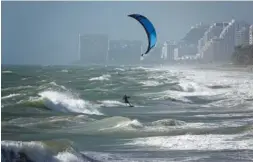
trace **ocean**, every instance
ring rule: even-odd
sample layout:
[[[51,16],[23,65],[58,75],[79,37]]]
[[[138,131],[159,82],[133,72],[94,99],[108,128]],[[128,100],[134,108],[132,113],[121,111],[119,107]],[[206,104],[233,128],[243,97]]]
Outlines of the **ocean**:
[[[146,67],[134,66],[11,66],[2,66],[1,113],[1,161],[15,161],[14,158],[20,161],[53,162],[114,162],[118,161],[127,162],[184,162],[188,161],[201,162],[227,161],[232,162],[253,162],[253,73],[238,69],[220,68],[201,68],[186,66]],[[121,100],[124,94],[130,95],[129,101],[135,106],[130,108]]]

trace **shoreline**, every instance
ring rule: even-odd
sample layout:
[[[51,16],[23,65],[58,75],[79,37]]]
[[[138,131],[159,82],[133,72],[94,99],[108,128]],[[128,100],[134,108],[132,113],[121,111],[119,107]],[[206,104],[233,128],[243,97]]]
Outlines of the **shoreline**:
[[[130,66],[131,67],[136,67],[140,66],[145,67],[156,67],[161,65],[164,67],[171,67],[169,66],[176,67],[191,67],[195,69],[205,69],[216,70],[214,69],[225,70],[240,71],[253,72],[253,65],[240,65],[224,63],[225,64],[219,63],[221,64],[162,64],[157,64],[151,65],[151,64],[133,65],[125,65],[126,67]],[[97,66],[107,66],[103,64],[97,65],[80,65],[72,64],[70,65],[51,65],[49,66],[56,67],[80,67]],[[14,65],[16,64],[10,65],[2,64],[2,68],[7,68],[13,66],[18,66],[25,67],[23,66],[33,67],[40,66],[45,67],[48,65]],[[106,65],[109,66],[109,67],[112,66],[119,67],[123,65]]]

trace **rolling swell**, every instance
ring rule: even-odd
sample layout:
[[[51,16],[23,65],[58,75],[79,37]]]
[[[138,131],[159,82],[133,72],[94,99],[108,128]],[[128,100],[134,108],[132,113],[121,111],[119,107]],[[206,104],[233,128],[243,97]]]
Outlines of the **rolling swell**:
[[[252,125],[248,124],[249,125],[233,126],[220,126],[220,124],[212,125],[207,124],[203,123],[199,124],[200,123],[187,123],[183,121],[172,119],[164,119],[148,122],[142,122],[136,119],[131,119],[124,117],[117,116],[119,117],[111,117],[98,120],[80,126],[70,127],[69,130],[74,134],[98,135],[106,134],[116,136],[136,137],[139,136],[145,137],[150,136],[163,136],[161,135],[171,136],[184,135],[189,134],[196,135],[219,134],[238,134],[252,131],[253,129]]]
[[[1,144],[1,152],[2,156],[1,157],[1,161],[5,162],[14,161],[38,162],[46,162],[44,161],[53,162],[88,162],[90,161],[99,162],[85,155],[80,153],[73,148],[72,143],[71,141],[61,140],[57,140],[59,141],[33,141],[29,142],[13,141],[2,141]]]
[[[186,125],[185,124],[185,122],[172,119],[164,119],[155,121],[147,122],[142,122],[136,119],[130,119],[125,117],[117,116],[113,116],[115,117],[110,117],[99,120],[94,121],[77,126],[69,127],[68,130],[74,134],[95,135],[110,134],[118,136],[126,135],[127,136],[135,136],[139,135],[143,136],[152,135],[159,135],[170,132],[174,128],[182,126]],[[60,132],[57,133],[61,133],[61,130]]]

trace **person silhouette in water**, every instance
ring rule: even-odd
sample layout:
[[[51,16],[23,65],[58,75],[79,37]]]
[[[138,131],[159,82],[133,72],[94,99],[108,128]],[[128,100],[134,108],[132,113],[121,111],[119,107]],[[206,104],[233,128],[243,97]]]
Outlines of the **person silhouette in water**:
[[[124,103],[129,104],[129,106],[132,106],[128,100],[128,99],[131,97],[126,95],[126,93],[123,97]]]

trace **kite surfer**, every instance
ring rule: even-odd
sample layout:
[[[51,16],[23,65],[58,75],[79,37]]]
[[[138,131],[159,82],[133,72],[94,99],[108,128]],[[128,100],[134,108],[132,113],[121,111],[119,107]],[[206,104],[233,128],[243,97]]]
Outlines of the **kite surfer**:
[[[129,98],[131,97],[126,95],[126,93],[123,97],[124,103],[129,104],[130,107],[133,107],[133,104],[132,106],[128,100],[128,98]]]

